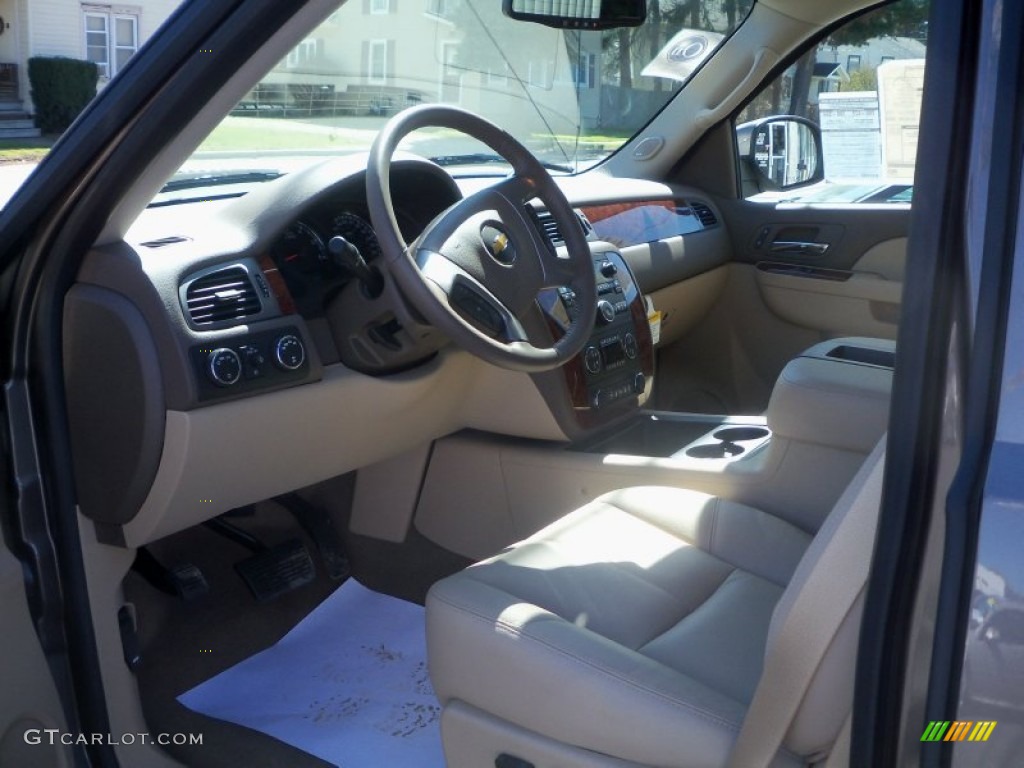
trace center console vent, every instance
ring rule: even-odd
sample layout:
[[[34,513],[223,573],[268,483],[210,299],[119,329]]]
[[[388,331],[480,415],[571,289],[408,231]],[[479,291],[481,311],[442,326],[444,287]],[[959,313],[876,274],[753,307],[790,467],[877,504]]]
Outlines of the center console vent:
[[[243,320],[263,313],[264,308],[247,269],[242,263],[225,267],[216,268],[199,273],[186,280],[181,287],[181,297],[186,316],[192,326],[204,329],[234,325]]]
[[[546,211],[537,211],[536,218],[538,223],[549,240],[556,247],[564,246],[565,243],[558,224],[550,212]],[[582,231],[585,237],[589,237],[592,231],[592,226],[584,214],[579,211],[575,211],[578,220]]]
[[[704,203],[697,201],[690,201],[690,207],[701,222],[705,229],[718,225],[718,221],[712,209]]]

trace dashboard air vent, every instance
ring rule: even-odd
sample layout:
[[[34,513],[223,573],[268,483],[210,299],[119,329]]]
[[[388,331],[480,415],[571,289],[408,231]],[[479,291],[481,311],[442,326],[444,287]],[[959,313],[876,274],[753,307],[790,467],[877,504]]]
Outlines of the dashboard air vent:
[[[690,205],[692,210],[699,219],[705,228],[716,226],[718,222],[714,213],[710,207],[704,203],[691,201]]]
[[[194,325],[206,325],[236,320],[257,314],[262,310],[261,303],[245,268],[241,266],[234,266],[199,277],[188,285],[185,298],[186,309]]]
[[[556,247],[565,245],[559,226],[550,212],[544,211],[540,211],[536,213],[536,218],[550,242]],[[575,212],[584,236],[589,236],[592,230],[592,226],[584,215],[580,211]]]

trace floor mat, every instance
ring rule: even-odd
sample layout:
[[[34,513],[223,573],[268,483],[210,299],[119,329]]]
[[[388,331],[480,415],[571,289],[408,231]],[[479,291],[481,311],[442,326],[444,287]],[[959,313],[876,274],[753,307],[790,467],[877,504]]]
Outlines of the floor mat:
[[[423,607],[374,592],[349,579],[276,644],[178,697],[181,704],[200,713],[258,730],[344,768],[376,768],[383,765],[422,768],[444,768],[439,725],[440,709],[427,675]]]

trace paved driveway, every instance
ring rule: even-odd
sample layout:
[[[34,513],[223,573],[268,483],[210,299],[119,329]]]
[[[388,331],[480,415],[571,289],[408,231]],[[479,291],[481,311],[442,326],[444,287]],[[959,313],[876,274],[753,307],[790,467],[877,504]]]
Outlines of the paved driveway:
[[[4,206],[31,173],[35,170],[37,163],[33,162],[25,162],[23,163],[16,163],[0,164],[0,209]]]

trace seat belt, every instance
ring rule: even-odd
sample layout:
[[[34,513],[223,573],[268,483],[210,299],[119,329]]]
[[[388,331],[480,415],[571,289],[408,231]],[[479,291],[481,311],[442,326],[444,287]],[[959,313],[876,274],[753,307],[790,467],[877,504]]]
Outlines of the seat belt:
[[[765,660],[765,667],[728,762],[729,768],[767,768],[772,762],[837,631],[866,584],[872,555],[881,499],[885,441],[883,437],[832,512],[841,516],[836,523],[827,518],[821,532],[828,536],[817,558],[802,574],[799,565],[794,578],[803,577],[804,582],[781,626]]]

